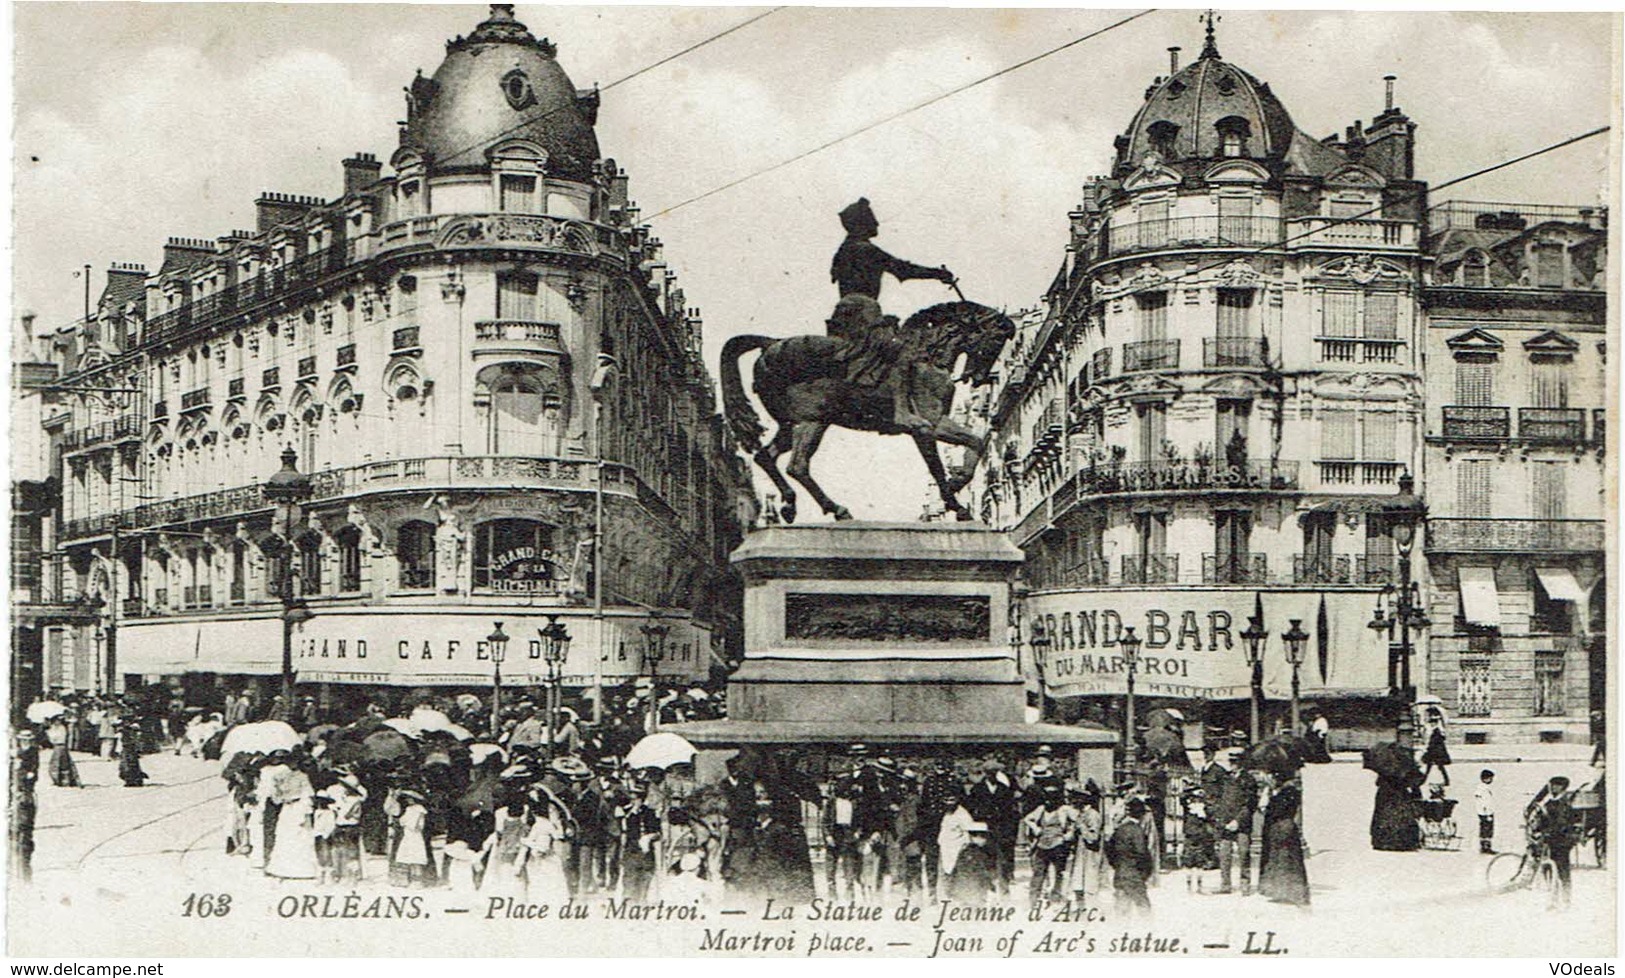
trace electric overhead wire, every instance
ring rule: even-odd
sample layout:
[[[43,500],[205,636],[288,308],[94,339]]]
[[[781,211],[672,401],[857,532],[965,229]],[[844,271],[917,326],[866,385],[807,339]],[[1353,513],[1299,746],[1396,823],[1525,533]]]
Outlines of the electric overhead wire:
[[[981,77],[931,97],[806,150],[735,179],[678,203],[653,212],[647,217],[652,220],[808,158],[834,146],[886,124],[1071,48],[1155,12],[1157,8],[1149,8]]]
[[[785,9],[784,5],[778,6],[753,16],[601,86],[596,86],[596,91],[603,92],[614,88],[732,34]],[[488,144],[494,139],[511,134],[567,108],[573,108],[575,103],[569,101],[529,116],[512,126],[497,133],[495,137],[485,137],[477,142],[458,149],[437,161],[443,164]]]

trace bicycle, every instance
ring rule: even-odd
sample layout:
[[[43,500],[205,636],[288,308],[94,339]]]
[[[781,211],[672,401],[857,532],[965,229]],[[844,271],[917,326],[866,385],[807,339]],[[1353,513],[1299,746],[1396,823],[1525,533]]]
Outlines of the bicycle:
[[[1557,904],[1559,881],[1556,863],[1551,859],[1544,841],[1526,828],[1527,849],[1522,853],[1504,852],[1493,856],[1485,870],[1486,883],[1492,893],[1509,893],[1519,889],[1532,889],[1543,898],[1548,909]]]

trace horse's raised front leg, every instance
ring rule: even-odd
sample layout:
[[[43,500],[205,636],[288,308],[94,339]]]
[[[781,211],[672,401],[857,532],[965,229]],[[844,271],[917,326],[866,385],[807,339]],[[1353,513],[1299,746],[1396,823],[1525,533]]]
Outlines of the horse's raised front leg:
[[[781,508],[781,515],[785,523],[793,523],[796,516],[796,493],[777,466],[777,459],[790,450],[792,443],[790,429],[790,425],[781,423],[772,440],[759,449],[753,457],[757,464],[766,472],[779,491],[784,502]]]
[[[830,499],[812,477],[810,470],[810,462],[829,426],[822,422],[803,421],[795,424],[793,430],[793,455],[787,467],[788,474],[805,487],[825,512],[831,514],[839,521],[852,520],[850,512]]]
[[[972,517],[968,509],[958,501],[956,492],[950,485],[936,445],[936,434],[931,432],[913,434],[913,438],[931,475],[938,485],[945,507],[961,521],[969,521]]]

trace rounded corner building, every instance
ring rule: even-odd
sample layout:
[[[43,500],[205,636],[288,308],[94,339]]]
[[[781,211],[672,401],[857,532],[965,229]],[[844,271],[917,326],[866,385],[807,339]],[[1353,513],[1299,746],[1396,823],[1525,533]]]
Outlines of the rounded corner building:
[[[248,687],[269,698],[281,674],[285,609],[298,606],[291,661],[300,691],[337,710],[388,687],[490,687],[496,669],[486,640],[497,621],[512,640],[501,665],[504,683],[597,687],[642,678],[695,681],[739,651],[738,582],[727,561],[748,520],[752,497],[701,360],[701,325],[630,199],[626,173],[598,151],[596,90],[577,91],[556,59],[555,46],[516,21],[510,4],[494,4],[486,21],[448,44],[442,65],[411,80],[398,148],[386,163],[364,152],[342,162],[343,192],[335,199],[269,192],[257,199],[257,227],[214,238],[170,238],[157,271],[119,263],[61,370],[79,391],[46,425],[62,467],[61,590],[99,609],[94,621],[60,629],[45,643],[41,690],[166,684],[199,705]],[[266,488],[290,447],[308,497],[283,506]],[[567,660],[549,670],[537,632],[556,616],[572,637]]]

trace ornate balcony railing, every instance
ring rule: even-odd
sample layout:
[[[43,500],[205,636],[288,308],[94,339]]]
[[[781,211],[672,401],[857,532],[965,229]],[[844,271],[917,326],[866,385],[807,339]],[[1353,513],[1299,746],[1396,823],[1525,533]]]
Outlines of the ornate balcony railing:
[[[1178,370],[1180,363],[1180,340],[1174,339],[1132,342],[1123,344],[1123,358],[1122,369],[1124,373],[1151,370]]]
[[[312,284],[327,275],[341,270],[349,261],[348,248],[334,247],[306,255],[284,266],[266,269],[257,276],[196,299],[147,321],[145,339],[149,344],[177,342],[204,332],[214,325],[244,314],[260,304],[282,296],[291,289]]]
[[[1510,439],[1511,434],[1511,419],[1510,408],[1503,406],[1473,406],[1445,405],[1443,409],[1443,436],[1448,439],[1467,441],[1497,441]]]
[[[1122,580],[1124,584],[1172,584],[1178,582],[1178,570],[1179,558],[1177,554],[1122,555]]]
[[[313,355],[301,358],[297,361],[297,378],[301,380],[314,378],[318,375],[317,364],[317,358]]]
[[[1374,553],[1355,556],[1355,578],[1354,583],[1368,585],[1397,584],[1399,579],[1397,554]]]
[[[1523,441],[1539,444],[1577,445],[1585,442],[1585,408],[1540,408],[1526,407],[1519,409],[1519,436]]]
[[[1379,339],[1340,337],[1315,337],[1320,349],[1320,362],[1398,363],[1402,361],[1403,341],[1396,339]]]
[[[1344,555],[1328,555],[1298,554],[1293,557],[1293,583],[1302,584],[1352,584],[1351,557]]]
[[[181,410],[184,412],[209,407],[211,400],[210,390],[206,387],[183,393],[181,401]]]
[[[336,354],[336,366],[340,368],[356,365],[356,347],[353,343],[338,347]]]
[[[262,388],[268,390],[272,390],[280,387],[280,367],[270,367],[262,371]]]
[[[72,451],[97,445],[109,441],[120,440],[133,437],[140,437],[141,431],[139,418],[133,414],[126,414],[111,420],[99,422],[65,432],[62,441],[63,451]]]
[[[519,341],[544,345],[559,349],[561,341],[561,330],[559,324],[548,322],[513,320],[493,320],[475,322],[475,339],[481,341]]]
[[[243,397],[245,394],[245,381],[243,377],[232,378],[228,382],[228,398],[234,399]]]
[[[1605,523],[1601,520],[1567,519],[1563,520],[1464,518],[1429,518],[1426,527],[1426,549],[1436,552],[1498,552],[1525,553],[1602,552],[1605,546]]]
[[[1321,482],[1327,485],[1387,485],[1395,483],[1403,467],[1402,462],[1392,461],[1318,460],[1316,464]]]
[[[1057,586],[1104,586],[1110,584],[1110,568],[1108,560],[1102,556],[1098,558],[1087,558],[1070,567],[1063,569],[1058,576]]]
[[[1353,220],[1317,216],[1291,219],[1286,226],[1286,235],[1290,240],[1288,247],[1295,248],[1330,246],[1413,248],[1417,245],[1417,226],[1414,222],[1364,219]]]
[[[626,232],[607,226],[553,215],[487,214],[428,215],[401,220],[382,226],[376,248],[379,254],[410,247],[443,249],[516,248],[543,250],[588,257],[605,256],[625,261],[627,257]]]
[[[1260,369],[1268,366],[1265,342],[1261,337],[1213,337],[1204,339],[1204,366],[1208,368],[1239,367]]]
[[[400,352],[419,349],[420,343],[420,326],[408,326],[395,329],[392,336],[392,352]]]
[[[1278,243],[1282,237],[1282,222],[1276,218],[1207,216],[1145,221],[1108,227],[1100,234],[1099,259],[1141,252],[1168,249],[1246,247],[1266,246]]]
[[[457,456],[382,461],[312,474],[313,499],[322,500],[399,487],[542,488],[591,490],[596,484],[596,463],[587,459],[568,458],[494,456]],[[114,526],[149,527],[192,522],[250,513],[271,508],[258,484],[140,505],[128,510],[65,521],[62,532],[63,539],[75,539],[109,533]],[[626,467],[606,463],[603,480],[606,491],[635,492],[636,479]]]
[[[167,403],[162,400],[154,402],[151,412],[151,417],[155,420],[163,419],[167,417],[168,411]]]
[[[1242,584],[1251,585],[1268,583],[1268,566],[1267,555],[1262,553],[1237,553],[1224,554],[1203,554],[1203,584]]]

